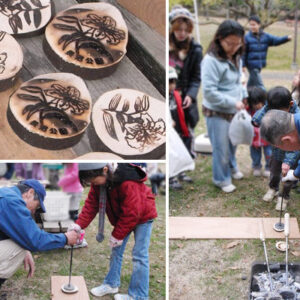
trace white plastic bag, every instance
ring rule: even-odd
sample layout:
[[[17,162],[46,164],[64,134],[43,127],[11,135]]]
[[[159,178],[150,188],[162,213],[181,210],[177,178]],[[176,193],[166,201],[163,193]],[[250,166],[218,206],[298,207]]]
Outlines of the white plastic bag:
[[[254,135],[254,129],[252,124],[251,123],[251,117],[246,110],[240,110],[240,111],[236,113],[230,124],[229,129],[229,137],[231,141],[231,143],[235,146],[239,144],[242,144],[251,145]]]
[[[195,169],[195,164],[193,160],[185,146],[183,142],[178,134],[172,126],[170,126],[169,131],[169,177],[173,177],[176,176],[182,172]]]

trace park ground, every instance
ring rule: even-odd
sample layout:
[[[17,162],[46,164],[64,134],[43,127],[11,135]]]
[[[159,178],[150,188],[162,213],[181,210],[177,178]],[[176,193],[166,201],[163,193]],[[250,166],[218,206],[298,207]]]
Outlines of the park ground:
[[[45,252],[33,253],[36,267],[35,277],[28,279],[26,277],[26,273],[22,267],[15,273],[13,277],[6,281],[2,288],[3,292],[7,292],[8,300],[47,300],[51,299],[50,281],[51,276],[68,276],[69,272],[70,251],[62,249]],[[98,227],[98,215],[86,230],[86,239],[88,243],[88,248],[74,249],[73,258],[73,270],[72,274],[75,276],[83,276],[85,280],[88,290],[101,284],[108,270],[110,254],[109,239],[112,229],[107,217],[105,221],[105,239],[100,245],[95,239]],[[158,218],[154,221],[149,253],[150,255],[150,299],[165,300],[165,201],[165,197],[160,195],[156,199],[156,203],[158,214]],[[131,253],[134,243],[133,235],[131,235],[124,254],[121,277],[121,284],[120,293],[127,293],[127,289],[129,285],[132,268]],[[100,299],[106,300],[113,299],[113,296],[105,296]],[[90,293],[90,299],[98,299],[100,298],[94,297]],[[85,197],[89,190],[85,189]],[[81,200],[81,207],[85,201]]]
[[[212,299],[225,300],[248,299],[251,266],[254,261],[264,261],[263,247],[260,240],[170,240],[169,249],[169,298],[173,300],[196,299]],[[271,203],[265,203],[261,199],[268,187],[268,180],[262,177],[258,178],[253,176],[251,172],[251,160],[248,146],[240,145],[237,151],[237,158],[240,169],[245,175],[245,179],[233,182],[238,188],[233,194],[224,194],[212,184],[211,156],[199,155],[196,160],[196,167],[194,171],[188,173],[194,180],[194,184],[185,184],[183,191],[171,191],[169,196],[170,216],[194,216],[251,217],[277,217],[279,213],[275,211],[275,201]],[[279,85],[291,88],[291,82],[295,71],[290,68],[293,55],[293,43],[288,43],[277,47],[269,47],[268,66],[262,73],[264,82],[267,89]],[[217,27],[216,25],[200,26],[201,42],[205,51]],[[292,217],[297,217],[299,224],[300,196],[296,191],[292,189],[291,198],[288,210]],[[293,34],[293,28],[287,26],[282,22],[278,22],[265,30],[270,33],[279,36],[287,34]],[[283,254],[278,252],[275,247],[275,240],[267,240],[267,245],[270,261],[283,262],[285,258]],[[300,249],[300,241],[291,241],[289,255],[291,261],[299,261]],[[201,115],[201,120],[196,130],[196,135],[206,131],[204,119]],[[201,112],[201,90],[199,96],[199,107]],[[300,56],[298,50],[298,64]]]

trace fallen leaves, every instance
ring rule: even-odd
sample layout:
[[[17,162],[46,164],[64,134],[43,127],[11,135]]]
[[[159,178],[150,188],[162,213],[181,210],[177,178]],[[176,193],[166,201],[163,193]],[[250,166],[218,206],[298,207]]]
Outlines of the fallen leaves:
[[[291,252],[294,256],[299,257],[300,255],[300,251],[293,251]]]
[[[231,242],[223,246],[224,249],[228,249],[236,247],[239,243],[240,245],[240,242],[238,241],[235,241]]]

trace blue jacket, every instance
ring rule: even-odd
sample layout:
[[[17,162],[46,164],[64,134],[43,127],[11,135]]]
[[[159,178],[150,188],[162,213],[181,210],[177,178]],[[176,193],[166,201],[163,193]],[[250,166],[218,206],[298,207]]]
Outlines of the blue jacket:
[[[219,59],[211,54],[206,54],[201,65],[201,75],[203,98],[203,106],[211,110],[224,113],[232,114],[236,113],[236,102],[242,101],[244,94],[243,88],[241,82],[241,61],[238,68],[231,62],[229,60]]]
[[[300,113],[296,113],[298,114],[294,114],[294,119],[296,128],[298,132],[299,140],[300,138]],[[300,176],[300,159],[298,162],[298,165],[295,171],[294,170],[294,175],[299,178]]]
[[[20,190],[16,187],[9,188],[0,188],[0,240],[2,240],[10,238],[23,248],[30,251],[44,251],[63,247],[66,243],[66,238],[64,234],[54,234],[48,233],[40,229],[32,218],[30,210],[26,206],[26,204],[22,197]]]
[[[272,146],[272,156],[278,161],[283,162],[287,164],[291,167],[292,167],[297,163],[300,153],[300,151],[285,151],[278,148]],[[254,115],[252,119],[252,123],[258,124],[258,128],[260,126],[262,119],[269,109],[270,109],[267,104],[264,107],[257,111]],[[289,110],[290,113],[297,115],[300,113],[300,109],[295,101],[293,101],[293,105]]]
[[[288,36],[278,37],[272,35],[268,33],[261,31],[258,35],[254,35],[250,30],[245,36],[245,52],[243,56],[243,67],[247,67],[249,70],[257,68],[257,69],[261,69],[266,66],[267,52],[269,46],[276,46],[288,42]]]

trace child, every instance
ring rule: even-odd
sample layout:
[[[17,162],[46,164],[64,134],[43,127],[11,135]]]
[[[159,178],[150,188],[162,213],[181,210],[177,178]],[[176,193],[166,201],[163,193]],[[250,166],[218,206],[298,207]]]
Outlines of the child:
[[[265,162],[265,169],[262,174],[265,178],[270,176],[270,160],[272,152],[272,148],[267,142],[262,139],[260,135],[260,131],[258,127],[254,127],[254,137],[252,143],[250,147],[250,153],[252,160],[253,176],[261,176],[261,170],[262,166],[261,161],[262,155],[262,151],[264,152]],[[248,111],[252,118],[256,111],[260,110],[265,104],[267,99],[267,93],[263,89],[256,87],[252,87],[254,88],[249,88],[248,93]]]
[[[195,158],[195,154],[192,150],[192,136],[190,132],[186,123],[185,116],[182,104],[182,99],[180,93],[175,89],[176,87],[177,74],[175,69],[173,67],[169,67],[169,106],[174,129],[176,130],[190,154],[192,158]],[[182,189],[181,185],[176,178],[170,178],[169,182],[170,188],[177,189]],[[192,183],[192,179],[183,172],[178,175],[178,179],[185,182]]]
[[[71,219],[75,221],[77,220],[79,207],[80,202],[83,190],[83,188],[80,183],[78,175],[78,164],[76,163],[68,163],[64,164],[64,175],[58,182],[58,186],[60,186],[64,192],[65,192],[71,196],[70,200],[69,213]]]
[[[289,152],[284,151],[278,148],[273,147],[272,151],[272,155],[270,165],[270,174],[269,189],[263,198],[264,201],[269,202],[273,200],[276,195],[278,195],[277,202],[275,209],[279,211],[281,206],[281,200],[283,200],[282,209],[285,210],[288,202],[290,192],[293,182],[284,182],[282,191],[278,196],[279,185],[281,178],[281,172],[284,177],[290,168],[292,168],[295,163],[296,165],[299,151]],[[252,119],[253,126],[260,126],[261,120],[268,110],[273,109],[278,109],[286,111],[294,114],[300,112],[300,110],[296,102],[292,100],[291,93],[284,87],[279,86],[271,89],[267,94],[267,104],[263,108],[256,112]]]
[[[80,214],[76,222],[76,231],[86,228],[99,212],[99,230],[96,238],[100,243],[103,239],[104,220],[105,210],[111,224],[114,226],[110,239],[110,246],[112,249],[109,271],[101,285],[90,290],[92,294],[99,297],[104,295],[117,293],[120,285],[120,278],[123,254],[128,240],[131,233],[134,233],[135,242],[132,253],[133,265],[133,269],[127,295],[117,294],[113,298],[117,300],[148,299],[149,283],[149,267],[148,250],[150,241],[153,219],[157,217],[154,195],[151,193],[151,189],[144,184],[147,178],[146,173],[138,166],[131,164],[120,163],[113,174],[106,163],[83,163],[79,165],[79,174],[80,182],[84,185],[91,184],[90,191]]]

